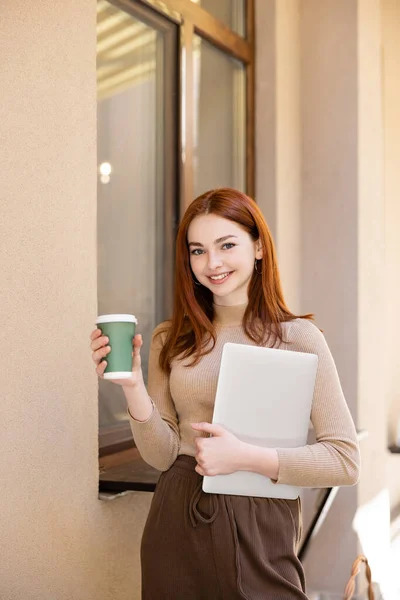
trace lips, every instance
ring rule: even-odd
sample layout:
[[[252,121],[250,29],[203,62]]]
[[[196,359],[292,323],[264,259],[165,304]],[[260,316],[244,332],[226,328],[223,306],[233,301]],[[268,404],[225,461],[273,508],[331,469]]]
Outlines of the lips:
[[[208,278],[214,286],[215,285],[220,285],[227,281],[229,279],[233,272],[228,272],[220,275],[224,275],[224,277],[222,277],[219,279],[213,279],[209,276]]]

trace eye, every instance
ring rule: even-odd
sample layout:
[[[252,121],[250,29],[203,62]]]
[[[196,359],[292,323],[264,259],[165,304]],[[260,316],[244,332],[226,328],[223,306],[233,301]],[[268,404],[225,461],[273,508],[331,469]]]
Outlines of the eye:
[[[200,255],[203,251],[202,249],[198,248],[194,249],[191,252],[192,255]]]
[[[237,244],[231,243],[226,243],[224,244],[223,244],[222,248],[228,250],[234,247]]]

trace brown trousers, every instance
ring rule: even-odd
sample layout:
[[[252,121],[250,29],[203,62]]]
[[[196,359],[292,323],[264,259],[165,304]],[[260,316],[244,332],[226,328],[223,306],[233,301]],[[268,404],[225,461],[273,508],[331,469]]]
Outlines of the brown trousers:
[[[180,455],[170,469],[161,476],[155,492],[143,534],[141,551],[142,569],[142,600],[306,600],[304,572],[296,553],[300,535],[300,501],[276,499],[207,494],[201,490],[202,478],[194,470],[196,463],[194,458]]]

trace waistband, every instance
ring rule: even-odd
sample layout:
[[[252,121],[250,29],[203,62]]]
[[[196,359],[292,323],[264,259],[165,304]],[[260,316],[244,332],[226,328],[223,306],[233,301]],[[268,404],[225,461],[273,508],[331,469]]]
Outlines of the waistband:
[[[183,475],[190,479],[196,479],[199,481],[203,479],[195,470],[197,463],[196,459],[194,457],[187,455],[179,455],[175,461],[172,465],[169,470],[172,471],[179,471]]]

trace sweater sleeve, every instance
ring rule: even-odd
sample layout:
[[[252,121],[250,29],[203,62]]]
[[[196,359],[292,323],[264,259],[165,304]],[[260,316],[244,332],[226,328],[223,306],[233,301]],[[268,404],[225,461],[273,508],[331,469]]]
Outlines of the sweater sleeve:
[[[167,334],[161,332],[165,329],[166,323],[162,323],[154,330],[150,349],[148,373],[148,393],[154,404],[153,411],[149,418],[145,422],[134,420],[128,411],[131,428],[136,445],[144,460],[153,467],[161,471],[168,470],[177,457],[180,445],[180,438],[178,422],[178,418],[170,391],[169,382],[169,375],[162,371],[159,365],[159,356]]]
[[[278,483],[309,487],[325,487],[351,485],[357,484],[359,476],[360,455],[355,427],[342,390],[335,364],[323,334],[309,321],[300,319],[293,322],[289,331],[289,350],[318,354],[318,365],[311,414],[311,419],[316,435],[316,443],[296,448],[277,448],[279,462]]]

